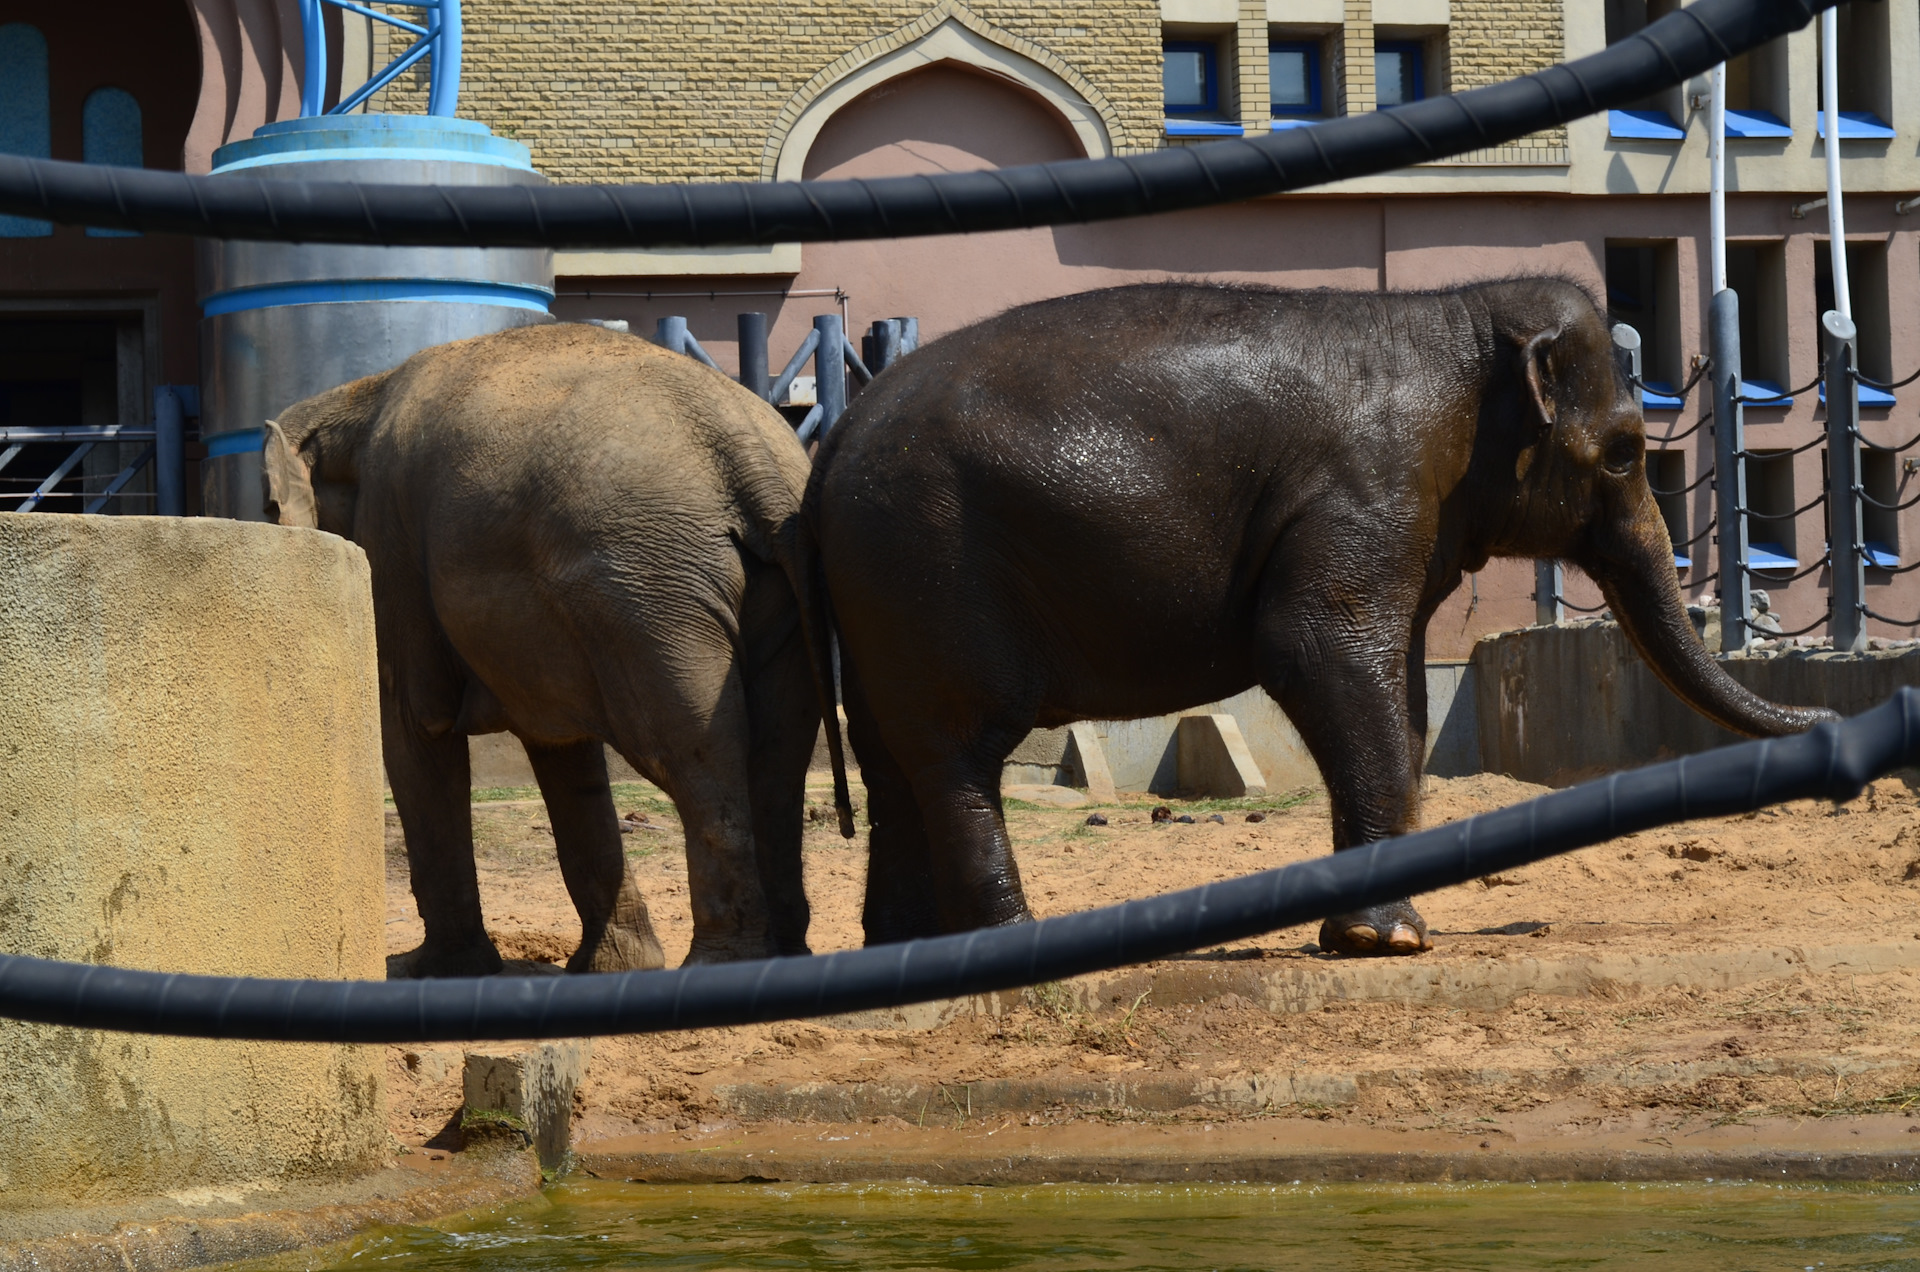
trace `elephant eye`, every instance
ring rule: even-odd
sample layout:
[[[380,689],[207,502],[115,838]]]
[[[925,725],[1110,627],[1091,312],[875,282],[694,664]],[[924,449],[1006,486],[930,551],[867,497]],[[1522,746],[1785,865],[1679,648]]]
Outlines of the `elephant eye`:
[[[1644,443],[1640,437],[1627,435],[1615,438],[1606,448],[1603,463],[1608,470],[1617,474],[1629,473],[1641,457]]]

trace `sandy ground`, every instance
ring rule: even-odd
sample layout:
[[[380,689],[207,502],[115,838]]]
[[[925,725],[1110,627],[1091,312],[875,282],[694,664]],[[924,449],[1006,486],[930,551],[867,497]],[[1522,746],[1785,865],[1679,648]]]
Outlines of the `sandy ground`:
[[[1691,822],[1641,834],[1420,899],[1437,945],[1415,962],[1468,979],[1491,965],[1629,958],[1646,967],[1739,951],[1803,951],[1849,945],[1894,953],[1892,970],[1798,971],[1723,987],[1641,988],[1628,976],[1575,995],[1526,993],[1495,1009],[1461,1006],[1415,994],[1401,1001],[1329,1001],[1312,1010],[1275,1013],[1237,994],[1166,1004],[1143,998],[1089,1012],[1058,985],[1027,991],[995,1015],[969,1014],[932,1029],[849,1028],[808,1022],[599,1040],[575,1111],[578,1147],[640,1133],[712,1134],[736,1125],[742,1085],[924,1083],[931,1096],[918,1117],[961,1127],[981,1118],[949,1092],[1003,1079],[1071,1092],[1090,1078],[1218,1082],[1273,1072],[1360,1075],[1356,1096],[1326,1105],[1305,1098],[1271,1111],[1287,1117],[1392,1129],[1506,1134],[1631,1128],[1655,1136],[1673,1128],[1872,1114],[1900,1117],[1920,1108],[1920,800],[1890,778],[1844,807],[1804,801],[1744,817]],[[1305,792],[1256,801],[1164,801],[1144,796],[1097,810],[1010,804],[1009,821],[1032,908],[1046,917],[1307,859],[1329,850],[1326,799]],[[528,790],[476,792],[476,839],[487,924],[507,957],[559,963],[574,949],[579,929],[555,864],[543,808]],[[679,823],[657,789],[617,787],[619,808],[644,817],[627,841],[668,960],[682,958],[691,936]],[[805,858],[815,952],[858,946],[864,850],[832,833],[824,774],[810,802]],[[440,1135],[460,1106],[458,1049],[391,1048],[393,1132],[412,1145]],[[1543,789],[1495,776],[1426,781],[1425,818],[1430,826],[1529,798]],[[1296,927],[1213,955],[1243,968],[1312,972],[1340,962],[1313,947],[1314,929]],[[1218,1108],[1135,1114],[1066,1098],[1004,1121],[1029,1125],[1222,1120]],[[420,940],[397,818],[389,813],[389,949],[398,953]],[[1194,824],[1153,824],[1150,809],[1163,801]],[[1088,811],[1102,811],[1110,826],[1086,826]],[[866,1120],[898,1126],[912,1122],[891,1114]]]

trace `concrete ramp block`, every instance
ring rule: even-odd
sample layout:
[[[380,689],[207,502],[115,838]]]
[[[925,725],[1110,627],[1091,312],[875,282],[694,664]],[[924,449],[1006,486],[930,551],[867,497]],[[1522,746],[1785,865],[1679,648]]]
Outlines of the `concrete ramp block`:
[[[559,1169],[570,1153],[574,1094],[585,1077],[591,1053],[590,1039],[552,1041],[465,1054],[463,1127],[469,1134],[491,1122],[523,1131],[536,1149],[543,1170]]]
[[[1235,717],[1226,713],[1187,714],[1179,719],[1176,733],[1178,781],[1181,791],[1217,798],[1235,798],[1266,795],[1267,782],[1254,761]]]
[[[1069,740],[1068,761],[1078,767],[1090,800],[1097,803],[1111,803],[1117,800],[1116,786],[1104,747],[1095,726],[1089,722],[1079,722],[1068,726]]]

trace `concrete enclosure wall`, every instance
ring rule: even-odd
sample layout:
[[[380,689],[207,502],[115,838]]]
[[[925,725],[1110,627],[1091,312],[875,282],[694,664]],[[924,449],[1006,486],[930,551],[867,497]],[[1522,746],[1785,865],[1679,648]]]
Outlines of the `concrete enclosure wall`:
[[[219,520],[21,515],[0,513],[0,952],[161,971],[367,979],[383,975],[384,870],[378,697],[368,564],[358,547],[320,532]],[[3,1021],[0,1033],[0,1207],[154,1193],[273,1177],[338,1175],[378,1163],[386,1149],[381,1056],[376,1048],[225,1042],[95,1032]]]

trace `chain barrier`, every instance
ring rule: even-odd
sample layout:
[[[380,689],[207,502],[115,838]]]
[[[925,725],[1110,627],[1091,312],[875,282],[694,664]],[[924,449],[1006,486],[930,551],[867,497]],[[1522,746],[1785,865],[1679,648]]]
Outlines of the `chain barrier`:
[[[1860,384],[1882,391],[1890,392],[1913,383],[1920,378],[1920,370],[1902,380],[1886,383],[1875,380],[1854,369],[1850,372],[1853,380]]]
[[[1689,493],[1711,479],[1714,469],[1709,465],[1694,482],[1684,487],[1672,490],[1668,490],[1654,487],[1649,482],[1649,488],[1655,496],[1672,497]]]

